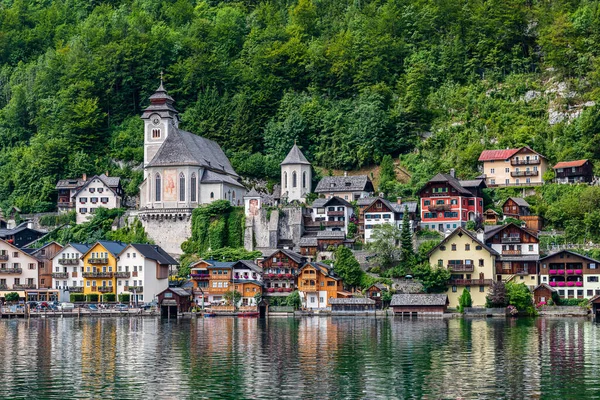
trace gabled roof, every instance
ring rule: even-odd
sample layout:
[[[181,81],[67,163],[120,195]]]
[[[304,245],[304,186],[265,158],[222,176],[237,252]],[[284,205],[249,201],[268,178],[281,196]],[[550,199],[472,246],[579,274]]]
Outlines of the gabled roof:
[[[541,283],[533,289],[533,292],[541,288],[544,288],[549,290],[553,292],[556,292],[556,289],[552,287],[545,283]]]
[[[219,145],[213,141],[186,131],[175,128],[170,133],[153,158],[146,167],[163,166],[177,166],[184,165],[199,166],[233,176],[238,177],[237,173],[233,169],[229,160]]]
[[[317,238],[316,236],[305,236],[300,238],[299,245],[301,247],[317,247],[318,243]]]
[[[374,300],[367,298],[354,297],[350,298],[331,298],[328,300],[329,304],[336,305],[372,305],[376,304],[375,300]]]
[[[123,254],[129,247],[132,247],[138,251],[144,257],[155,261],[160,264],[173,265],[178,265],[178,262],[174,259],[166,252],[159,246],[155,245],[145,244],[140,244],[132,243],[123,249],[119,255]]]
[[[486,161],[497,160],[506,160],[510,158],[517,153],[521,149],[517,148],[518,149],[512,149],[490,150],[484,150],[480,155],[478,161],[482,162]]]
[[[317,234],[317,238],[320,239],[345,239],[345,232],[341,231],[330,231],[324,230],[322,231],[318,231]]]
[[[246,193],[243,197],[246,198],[259,198],[261,197],[260,192],[259,194],[253,186],[250,191]]]
[[[244,186],[231,176],[226,174],[222,173],[215,172],[211,170],[205,169],[200,182],[204,184],[209,183],[225,183],[236,186],[242,187]]]
[[[532,231],[527,229],[512,222],[504,225],[492,226],[497,229],[489,229],[485,231],[485,236],[484,236],[486,241],[493,236],[499,233],[505,229],[511,226],[515,227],[528,234],[538,239],[538,235]]]
[[[467,180],[459,180],[460,185],[465,188],[486,188],[487,186],[485,182],[485,179],[481,178],[477,179]]]
[[[104,185],[116,195],[117,195],[115,188],[119,187],[120,181],[120,177],[108,177],[104,174],[100,175],[96,175],[84,182],[84,184],[80,187],[77,190],[73,197],[75,197],[85,189],[91,183],[96,179],[100,180]]]
[[[71,246],[81,253],[83,254],[87,252],[90,248],[91,246],[87,244],[75,243],[69,243],[64,247],[66,248],[67,246]]]
[[[244,266],[253,271],[259,273],[263,273],[262,269],[251,260],[240,260],[234,263],[233,263],[232,267],[233,269]]]
[[[553,168],[554,169],[564,168],[579,167],[583,166],[589,160],[585,159],[580,160],[570,161],[565,161],[557,163]]]
[[[77,178],[73,179],[63,179],[58,181],[55,188],[58,189],[75,189],[79,187],[85,183],[85,181],[81,178]]]
[[[380,201],[389,209],[396,213],[403,213],[407,207],[409,213],[416,213],[418,204],[415,202],[405,202],[400,204],[392,202],[382,197],[371,197],[367,207],[366,206],[365,211],[371,207],[375,202]],[[361,204],[363,205],[366,204],[366,201]]]
[[[600,264],[600,261],[584,255],[568,250],[562,250],[548,255],[539,259],[540,262],[561,253],[567,253],[576,256],[580,257],[594,263]]]
[[[190,296],[191,294],[191,292],[183,288],[179,287],[170,287],[159,293],[159,295],[167,291],[170,291],[182,297]]]
[[[294,145],[288,154],[280,165],[297,164],[302,164],[311,165],[299,148],[295,143]]]
[[[468,196],[472,196],[472,193],[461,185],[459,180],[449,174],[439,173],[429,180],[425,186],[431,183],[446,183],[450,184],[453,188],[457,190],[458,193],[463,194]]]
[[[355,191],[373,192],[374,190],[372,183],[367,175],[358,175],[356,176],[327,176],[323,177],[316,187],[315,192],[318,193],[343,192],[357,192]]]
[[[447,294],[394,294],[391,301],[390,305],[393,306],[446,306],[449,302]]]
[[[320,207],[324,207],[333,204],[339,205],[347,207],[352,207],[352,204],[345,200],[337,196],[333,196],[331,197],[326,199],[322,198],[318,198],[314,200],[311,206],[313,208]]]
[[[318,262],[309,262],[304,265],[301,269],[303,269],[308,266],[312,266],[314,268],[318,270],[325,275],[335,280],[340,280],[342,279],[334,274],[333,268],[329,265],[324,263]]]
[[[62,249],[58,251],[60,252],[64,247],[61,244],[55,241],[51,241],[42,246],[43,247],[31,249],[33,251],[29,254],[34,254],[49,246],[53,244],[57,245]],[[22,248],[24,249],[22,250],[30,250],[28,249]]]
[[[499,213],[498,213],[494,210],[490,208],[488,208],[488,209],[484,211],[484,214],[492,212],[490,213],[492,213],[496,215],[499,215]]]
[[[127,245],[125,243],[114,241],[97,241],[96,243],[92,244],[86,252],[82,254],[82,257],[88,254],[96,244],[100,244],[102,246],[115,257],[119,257],[118,256],[121,252]]]
[[[285,249],[281,249],[274,252],[265,258],[266,259],[272,258],[277,253],[281,252],[297,263],[300,264],[305,260],[305,257],[300,254],[297,253],[290,250]]]
[[[204,260],[205,262],[209,264],[208,268],[219,269],[232,269],[232,266],[236,263],[232,262],[219,261],[211,260]]]
[[[35,257],[35,256],[24,251],[22,250],[24,249],[19,248],[5,240],[1,239],[0,238],[0,242],[2,242],[8,245],[16,250],[21,252],[34,259],[37,261],[42,261]]]
[[[502,206],[504,206],[508,200],[511,200],[521,207],[530,207],[529,203],[522,198],[514,197],[509,197],[503,204]]]
[[[436,246],[431,250],[429,251],[428,256],[429,256],[440,247],[444,245],[452,238],[456,235],[461,234],[461,233],[466,235],[470,238],[476,243],[480,245],[485,249],[491,254],[497,256],[500,254],[492,248],[487,245],[479,240],[473,233],[461,227],[458,227],[450,234],[445,238]]]

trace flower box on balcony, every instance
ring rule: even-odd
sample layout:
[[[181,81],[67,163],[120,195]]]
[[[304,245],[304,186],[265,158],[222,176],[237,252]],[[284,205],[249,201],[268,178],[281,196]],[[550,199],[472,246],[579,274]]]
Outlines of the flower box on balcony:
[[[286,292],[292,292],[293,290],[291,287],[290,288],[286,288]]]
[[[278,292],[283,292],[284,290],[284,288],[278,288]]]
[[[568,282],[565,284],[569,287],[572,287],[576,284],[573,282]]]
[[[580,275],[582,275],[583,271],[581,269],[577,269],[576,271],[575,269],[575,274]]]
[[[288,279],[290,279],[294,276],[293,275],[289,273],[284,276]]]
[[[283,264],[280,260],[278,263],[277,261],[277,266],[281,267],[282,265],[283,267]]]
[[[557,285],[557,283],[555,282],[551,282],[548,284],[552,287],[556,287]]]
[[[577,287],[581,287],[583,286],[583,282],[575,282],[575,284]]]
[[[274,288],[267,288],[267,292],[271,293],[274,292]]]
[[[560,287],[564,287],[565,286],[565,282],[559,282],[556,284]]]
[[[282,274],[277,274],[277,278],[280,279],[281,279],[285,276]]]
[[[570,269],[566,271],[568,273],[566,274],[572,275],[574,272],[574,270]]]
[[[549,270],[549,274],[552,275],[558,274],[557,273],[557,271],[555,270]]]

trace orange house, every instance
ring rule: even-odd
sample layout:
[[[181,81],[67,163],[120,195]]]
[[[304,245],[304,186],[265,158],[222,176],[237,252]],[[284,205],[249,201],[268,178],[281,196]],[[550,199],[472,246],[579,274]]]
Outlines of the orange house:
[[[329,298],[337,298],[350,297],[351,293],[343,290],[343,283],[341,279],[334,274],[332,267],[326,264],[317,262],[312,262],[304,265],[300,270],[298,277],[298,288],[303,307],[313,309],[320,309],[330,307]]]

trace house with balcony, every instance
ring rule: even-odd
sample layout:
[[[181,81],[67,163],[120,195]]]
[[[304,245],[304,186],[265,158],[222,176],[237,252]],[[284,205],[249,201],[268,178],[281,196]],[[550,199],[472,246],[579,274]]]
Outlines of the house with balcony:
[[[485,177],[487,186],[492,187],[521,186],[534,186],[544,184],[543,176],[548,168],[548,163],[547,158],[529,147],[525,146],[520,148],[500,150],[484,150],[479,157],[479,161],[482,165],[483,173]]]
[[[330,198],[336,196],[347,201],[354,201],[364,197],[368,197],[374,192],[374,188],[370,178],[366,175],[348,176],[346,173],[342,176],[327,176],[323,177],[316,187],[315,192],[316,193],[326,198]]]
[[[314,226],[320,230],[339,231],[347,233],[348,224],[354,212],[353,206],[347,201],[337,196],[334,196],[326,199],[320,198],[314,200],[310,208],[310,220],[305,220],[305,229]]]
[[[40,261],[38,273],[38,287],[41,289],[49,289],[54,287],[53,282],[53,264],[52,260],[58,252],[62,251],[63,246],[58,243],[53,241],[42,246],[42,247],[35,249],[28,249],[24,248],[22,249]]]
[[[484,243],[483,231],[479,233],[479,237],[463,228],[459,227],[447,235],[444,240],[428,253],[430,265],[448,269],[451,274],[447,294],[449,301],[449,306],[454,308],[458,307],[458,301],[464,289],[470,291],[474,307],[484,307],[489,287],[495,279],[496,260],[500,255],[497,251]]]
[[[168,280],[170,269],[179,263],[160,247],[156,245],[131,243],[127,246],[118,254],[117,269],[114,275],[116,282],[116,294],[129,294],[131,303],[137,304],[144,302],[150,302],[156,299],[156,296],[168,287]]]
[[[67,213],[71,211],[75,210],[75,205],[74,198],[75,194],[88,179],[85,173],[81,178],[63,179],[58,181],[55,188],[58,191],[57,202],[58,213]]]
[[[59,292],[59,297],[60,301],[70,301],[70,293],[83,293],[84,287],[84,281],[83,277],[84,267],[82,256],[89,250],[90,246],[86,244],[74,243],[69,243],[63,247],[60,251],[56,253],[52,259],[52,287]]]
[[[233,290],[232,270],[233,262],[223,262],[212,260],[206,260],[206,270],[209,276],[208,285],[209,288],[207,297],[209,304],[218,305],[225,302],[224,296],[226,292]]]
[[[499,255],[496,259],[495,268],[496,280],[507,282],[524,283],[531,289],[535,288],[538,284],[538,276],[537,265],[539,258],[539,240],[536,233],[523,227],[512,223],[500,226],[487,226],[484,235],[486,244],[496,251]]]
[[[557,163],[553,168],[555,175],[555,182],[563,184],[574,183],[590,183],[594,180],[593,169],[593,165],[591,161],[584,158],[583,160],[565,161]]]
[[[258,294],[262,294],[263,287],[262,270],[257,264],[250,260],[239,260],[232,265],[232,277],[233,289],[242,295],[240,302],[237,306],[257,306],[256,297]]]
[[[48,289],[39,289],[38,284],[38,277],[40,260],[6,241],[0,239],[0,297],[4,297],[7,293],[14,292],[18,292],[20,297],[29,300],[50,300],[53,296],[48,297],[49,293]]]
[[[458,180],[455,176],[454,169],[448,174],[439,173],[427,182],[419,192],[420,202],[420,226],[424,229],[435,230],[441,232],[452,231],[460,227],[465,227],[467,222],[483,215],[483,189],[486,183],[481,179],[465,181]],[[467,187],[463,186],[464,182]]]
[[[544,257],[539,260],[539,271],[541,283],[545,283],[557,290],[560,298],[568,298],[589,299],[600,294],[600,261],[568,250],[563,250]]]
[[[193,286],[192,290],[195,303],[200,306],[209,304],[209,299],[210,289],[209,287],[210,275],[208,270],[209,262],[204,260],[200,260],[190,265],[190,276]]]
[[[84,281],[84,294],[97,294],[99,297],[106,294],[116,294],[116,279],[115,274],[117,271],[117,263],[118,257],[121,252],[127,245],[123,243],[114,241],[98,241],[93,245],[82,255],[84,270],[82,274]]]
[[[86,181],[83,184],[75,193],[72,199],[74,200],[76,212],[76,222],[79,224],[87,221],[91,219],[95,210],[99,207],[110,209],[121,207],[122,202],[123,192],[119,177],[110,177],[105,174],[97,175]]]
[[[43,236],[47,234],[47,232],[43,232],[35,229],[33,229],[31,221],[26,221],[12,228],[0,229],[0,239],[4,240],[16,246],[17,247],[22,248],[37,240]]]
[[[507,217],[518,219],[524,222],[528,230],[529,229],[538,232],[542,230],[543,225],[543,221],[542,217],[536,215],[532,215],[529,204],[525,199],[516,197],[510,197],[501,205],[505,219]]]
[[[289,250],[281,249],[264,258],[262,263],[264,287],[263,294],[265,297],[274,296],[286,296],[293,291],[297,289],[297,276],[301,268],[306,264],[307,260],[305,256]]]
[[[300,252],[301,255],[307,257],[307,260],[314,261],[316,256],[321,260],[329,259],[332,255],[332,252],[340,246],[345,246],[350,248],[354,247],[355,239],[347,239],[345,233],[340,231],[324,231],[317,231],[316,234],[302,236],[299,242]]]
[[[416,229],[418,217],[417,210],[417,202],[405,202],[404,204],[400,198],[395,202],[391,202],[382,197],[375,197],[367,207],[359,207],[360,212],[359,219],[359,226],[362,221],[363,229],[358,231],[364,234],[363,238],[365,243],[371,242],[374,229],[379,225],[389,224],[401,230],[405,211],[409,213],[409,220],[411,231]]]
[[[302,301],[302,307],[310,309],[325,309],[330,307],[330,299],[344,298],[351,297],[352,293],[344,291],[342,279],[334,274],[333,269],[330,265],[318,262],[310,262],[301,267],[297,278],[299,295]]]

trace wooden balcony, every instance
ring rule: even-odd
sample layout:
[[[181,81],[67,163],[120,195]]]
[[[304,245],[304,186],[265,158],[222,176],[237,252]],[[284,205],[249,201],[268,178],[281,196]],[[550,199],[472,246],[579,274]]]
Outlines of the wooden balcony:
[[[7,261],[9,257],[8,254],[0,254],[0,261]]]
[[[71,287],[69,287],[69,292],[72,293],[81,293],[85,290],[84,289],[83,287],[73,286]]]
[[[447,266],[448,270],[455,272],[473,272],[474,270],[474,265],[472,264],[448,264]]]
[[[114,275],[115,278],[130,278],[131,274],[130,272],[115,272]]]
[[[517,160],[513,159],[511,161],[511,165],[515,166],[520,165],[538,165],[540,164],[540,160],[538,157],[538,160],[530,159],[529,160],[525,159],[521,159]]]
[[[501,238],[501,242],[504,243],[520,243],[521,241],[521,240],[520,236],[506,236]]]
[[[22,272],[22,268],[3,268],[5,269],[0,268],[0,274],[21,274]]]
[[[61,265],[79,265],[79,259],[74,259],[60,258],[59,260],[58,258],[58,263]]]
[[[191,273],[190,275],[193,280],[209,280],[210,276],[210,274],[206,273]]]
[[[113,291],[113,287],[109,286],[97,286],[96,289],[98,292],[103,293],[112,293]]]
[[[113,277],[113,273],[111,272],[85,272],[81,275],[85,278],[111,278]]]
[[[433,212],[446,211],[450,211],[451,209],[451,205],[449,204],[433,204],[435,205],[430,205],[428,206],[428,210]]]
[[[450,284],[452,285],[471,286],[480,286],[491,285],[493,281],[492,279],[453,279],[455,280],[450,280]]]
[[[6,284],[0,284],[0,290],[6,290],[8,289],[8,285]]]
[[[52,278],[57,279],[67,279],[68,277],[68,273],[66,272],[56,272],[52,273]]]
[[[13,286],[13,290],[21,290],[32,289],[36,289],[38,285],[34,284],[14,284]]]
[[[522,251],[520,250],[502,250],[502,255],[521,255],[522,253]]]
[[[510,173],[512,177],[525,177],[538,176],[540,172],[536,171],[515,171]]]
[[[143,286],[126,286],[124,289],[125,291],[134,292],[134,291],[138,293],[143,292]]]
[[[58,208],[74,208],[75,206],[75,202],[71,202],[59,201],[57,204]]]
[[[344,216],[344,212],[342,211],[327,211],[327,216]]]
[[[345,224],[345,222],[343,221],[323,221],[323,225],[329,227],[343,227]]]
[[[89,264],[108,264],[108,258],[89,258],[88,261]]]

